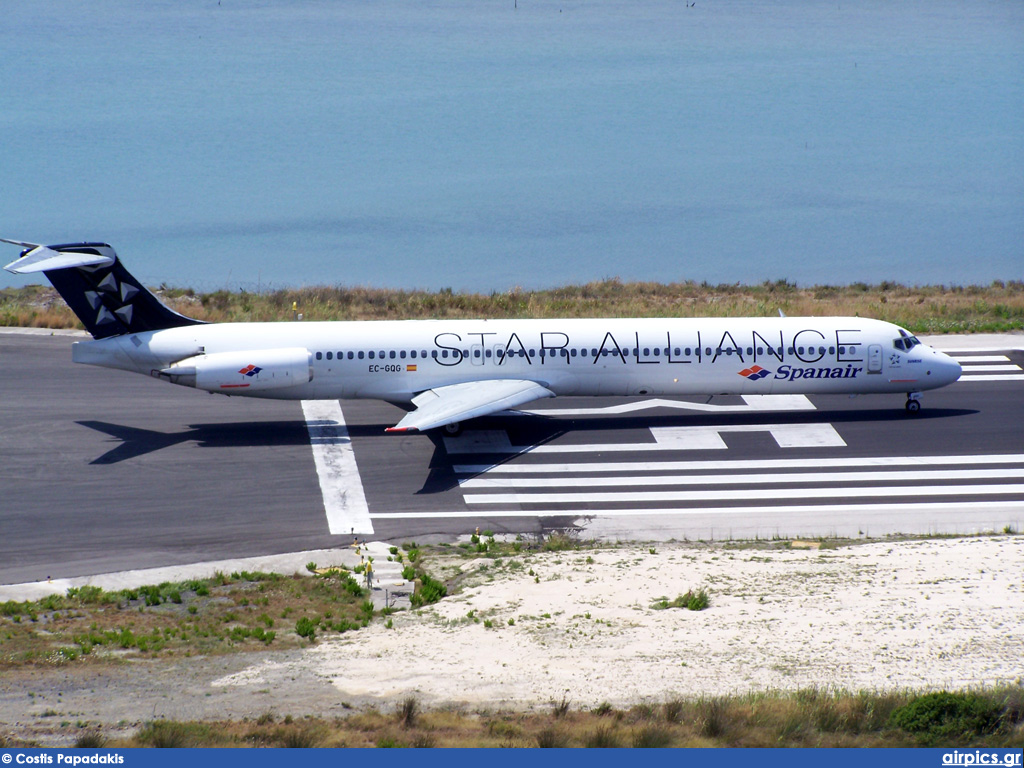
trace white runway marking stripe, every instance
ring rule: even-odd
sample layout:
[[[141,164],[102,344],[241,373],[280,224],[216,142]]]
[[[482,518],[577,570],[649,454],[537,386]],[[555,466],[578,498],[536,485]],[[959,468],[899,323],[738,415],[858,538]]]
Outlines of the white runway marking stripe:
[[[1002,355],[978,355],[974,356],[968,355],[951,355],[952,358],[962,363],[986,363],[1009,362],[1009,357]]]
[[[1003,485],[884,486],[876,487],[858,487],[745,489],[702,491],[654,491],[478,494],[464,496],[466,504],[527,504],[548,503],[573,504],[707,501],[737,501],[761,499],[789,499],[933,496],[1023,494],[1024,485],[1007,484]]]
[[[770,484],[910,481],[977,480],[1009,478],[1024,478],[1024,468],[974,470],[928,470],[771,474],[696,475],[593,477],[568,478],[564,477],[549,477],[543,478],[510,476],[474,478],[460,481],[461,488],[470,490],[511,487],[522,488],[571,487],[575,486],[594,487],[614,487]]]
[[[963,381],[1020,381],[1024,380],[1024,373],[1018,374],[993,374],[989,376],[985,376],[977,374],[962,377],[956,380],[957,384]]]
[[[446,452],[451,455],[474,453],[503,453],[518,454],[637,452],[695,450],[723,450],[728,448],[721,434],[769,432],[781,448],[842,447],[846,444],[830,423],[816,424],[776,424],[675,427],[651,427],[650,431],[655,439],[654,443],[564,444],[560,443],[521,446],[508,445],[491,433],[483,440],[470,431],[456,438],[445,438]]]
[[[574,473],[668,471],[690,471],[778,469],[906,466],[943,466],[1024,463],[1024,454],[1001,454],[996,455],[926,456],[896,457],[855,457],[743,460],[632,462],[612,462],[585,464],[555,463],[543,464],[523,463],[456,465],[452,468],[456,474],[553,474]]]
[[[302,403],[329,528],[330,534],[370,534],[374,532],[351,441],[340,405],[337,401],[306,401]]]
[[[630,508],[616,509],[603,509],[598,512],[558,510],[487,510],[487,518],[592,516],[605,517],[719,515],[752,515],[773,513],[812,514],[839,512],[860,513],[866,512],[917,513],[932,511],[938,513],[964,509],[964,501],[956,502],[879,503],[773,506],[762,506],[748,505],[729,507],[667,507],[647,509]],[[477,518],[481,515],[477,509],[443,512],[405,512],[373,514],[374,519]],[[1024,511],[1024,501],[972,501],[970,509],[979,511],[1014,512]]]
[[[1014,371],[1021,371],[1020,366],[1013,364],[993,364],[989,365],[962,365],[962,371],[966,374]]]

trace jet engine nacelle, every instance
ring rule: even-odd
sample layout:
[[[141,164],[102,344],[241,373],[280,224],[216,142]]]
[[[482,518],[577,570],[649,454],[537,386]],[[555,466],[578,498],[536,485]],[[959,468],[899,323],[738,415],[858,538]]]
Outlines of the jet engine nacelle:
[[[313,355],[305,348],[296,347],[203,354],[188,358],[156,373],[174,383],[226,394],[243,394],[254,391],[284,388],[310,382],[313,377]]]

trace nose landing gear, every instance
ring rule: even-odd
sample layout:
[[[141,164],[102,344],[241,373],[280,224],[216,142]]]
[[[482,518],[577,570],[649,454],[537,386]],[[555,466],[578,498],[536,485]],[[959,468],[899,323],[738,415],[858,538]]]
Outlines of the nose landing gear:
[[[905,404],[905,408],[908,413],[914,415],[920,412],[921,406],[920,402],[921,396],[921,392],[912,392],[907,395],[908,398]]]

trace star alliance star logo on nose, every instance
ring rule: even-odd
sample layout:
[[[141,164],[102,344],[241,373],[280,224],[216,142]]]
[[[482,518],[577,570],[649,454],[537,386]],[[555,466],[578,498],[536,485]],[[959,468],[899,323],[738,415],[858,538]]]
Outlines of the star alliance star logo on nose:
[[[759,380],[771,375],[772,371],[765,369],[758,365],[755,365],[747,369],[743,370],[737,373],[753,381]]]
[[[252,364],[250,364],[237,372],[248,377],[253,377],[257,375],[261,372],[262,368],[256,366]]]

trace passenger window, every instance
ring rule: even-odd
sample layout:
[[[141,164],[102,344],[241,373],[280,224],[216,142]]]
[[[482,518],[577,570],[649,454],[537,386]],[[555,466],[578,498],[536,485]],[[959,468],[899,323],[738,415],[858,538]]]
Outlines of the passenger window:
[[[352,351],[349,351],[347,354],[347,358],[350,360],[354,359],[354,355]]]
[[[410,353],[410,358],[415,359],[417,358],[417,351],[415,350],[411,350]]]
[[[331,352],[327,352],[326,355],[326,359],[328,360],[332,360],[333,358],[333,353]]]
[[[363,358],[364,360],[364,351],[359,351],[358,354],[358,359],[362,360]]]
[[[396,352],[393,350],[392,349],[389,353],[390,360],[391,359],[395,359],[396,357]]]
[[[375,359],[375,352],[373,351],[369,351],[368,354],[369,359]]]
[[[757,355],[763,355],[764,353],[764,348],[759,347],[757,348],[756,349]]]
[[[748,356],[753,354],[753,349],[750,347],[748,347],[746,351],[746,353]]]
[[[402,350],[404,351],[400,351],[399,355],[400,359],[406,359],[407,355],[406,351]]]
[[[322,352],[317,351],[315,356],[317,360],[322,360]]]
[[[829,347],[828,354],[830,355],[834,355],[835,353],[835,348],[833,347]]]
[[[570,355],[573,357],[576,357],[577,355],[577,350],[576,348],[572,348],[570,351]]]

